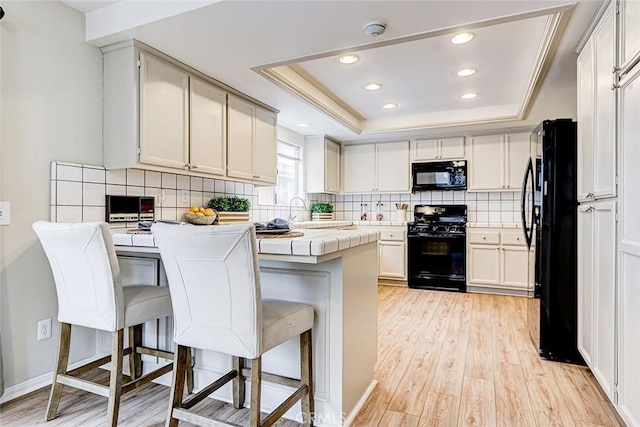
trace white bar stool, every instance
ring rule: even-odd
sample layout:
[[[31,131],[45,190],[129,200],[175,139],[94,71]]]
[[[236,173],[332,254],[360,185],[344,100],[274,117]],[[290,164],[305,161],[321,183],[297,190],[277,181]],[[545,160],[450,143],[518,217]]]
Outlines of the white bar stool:
[[[47,421],[55,419],[64,384],[108,398],[107,425],[117,426],[120,396],[170,371],[173,364],[169,364],[142,376],[141,353],[173,360],[173,353],[142,346],[142,326],[147,321],[173,315],[169,290],[155,285],[140,285],[122,286],[120,280],[120,270],[109,228],[106,223],[84,223],[70,224],[39,221],[32,225],[40,240],[51,266],[56,286],[58,301],[58,319],[60,323],[60,340],[56,365],[46,417]],[[71,335],[71,324],[112,332],[112,354],[68,372],[68,364]],[[109,387],[78,378],[80,375],[112,361]],[[122,372],[123,358],[127,354],[130,359],[130,382],[123,384]],[[123,332],[125,327],[129,327],[129,347],[125,349],[123,343]],[[188,389],[192,389],[192,376],[188,381]]]
[[[176,426],[179,420],[205,426],[234,425],[202,416],[189,409],[228,382],[233,380],[233,401],[236,408],[243,408],[245,376],[251,376],[251,396],[250,427],[271,426],[300,399],[304,426],[311,426],[314,409],[313,391],[311,331],[314,319],[313,307],[307,304],[286,301],[262,299],[254,225],[248,224],[203,227],[154,224],[152,230],[157,242],[168,279],[174,310],[174,340],[178,346],[174,366],[171,400],[166,426]],[[219,379],[183,401],[184,374],[186,355],[191,347],[232,355],[234,368]],[[261,357],[265,352],[299,335],[300,341],[301,380],[261,372]],[[260,420],[261,379],[294,387],[296,391],[263,420]],[[244,359],[251,359],[251,369],[244,368]]]

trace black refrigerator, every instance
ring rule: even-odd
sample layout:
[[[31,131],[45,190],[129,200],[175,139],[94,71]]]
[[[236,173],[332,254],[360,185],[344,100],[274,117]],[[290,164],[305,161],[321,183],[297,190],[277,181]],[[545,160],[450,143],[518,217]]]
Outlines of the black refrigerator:
[[[529,250],[535,251],[535,267],[535,274],[530,277],[534,282],[534,296],[528,301],[527,320],[530,336],[540,355],[548,359],[580,364],[584,362],[577,349],[577,155],[576,123],[570,119],[544,120],[535,128],[531,135],[532,147],[538,147],[536,158],[529,159],[524,177],[521,196],[521,205],[523,228]]]

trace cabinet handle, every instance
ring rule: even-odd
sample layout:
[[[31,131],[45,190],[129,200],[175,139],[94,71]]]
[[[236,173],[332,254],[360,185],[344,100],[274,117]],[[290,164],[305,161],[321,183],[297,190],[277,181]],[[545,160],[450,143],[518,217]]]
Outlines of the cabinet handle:
[[[615,84],[612,84],[611,89],[613,91],[619,88],[620,88],[620,86]]]
[[[184,165],[184,169],[189,169],[190,167],[190,166],[188,163]]]
[[[614,66],[612,69],[612,73],[615,73],[619,71],[621,69],[619,68]]]
[[[594,199],[595,197],[594,193],[590,192],[588,192],[586,196],[586,198]]]
[[[192,169],[196,169],[199,167],[197,165],[193,165],[189,167]]]
[[[591,212],[595,210],[595,207],[593,206],[589,206],[586,210],[585,212]]]
[[[255,179],[259,179],[261,177],[259,176],[255,176],[254,174],[253,178]]]
[[[486,240],[486,236],[483,236],[482,239],[485,240]]]
[[[516,240],[519,241],[520,241],[520,237],[517,237]]]

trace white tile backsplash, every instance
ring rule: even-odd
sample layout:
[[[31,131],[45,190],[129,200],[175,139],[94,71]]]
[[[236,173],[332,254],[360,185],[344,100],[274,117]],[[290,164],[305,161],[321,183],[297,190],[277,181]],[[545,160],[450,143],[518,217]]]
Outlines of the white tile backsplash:
[[[82,204],[85,206],[105,206],[106,202],[105,197],[106,192],[106,188],[105,184],[98,184],[90,182],[83,182],[82,187],[83,185],[83,197]]]
[[[160,172],[150,171],[145,171],[145,186],[148,187],[153,187],[158,188],[162,187],[162,176]]]
[[[97,183],[104,184],[106,180],[106,173],[104,169],[98,169],[91,167],[83,167],[82,172],[83,176],[82,177],[82,181],[86,183]]]
[[[126,181],[127,186],[139,186],[143,187],[145,185],[144,176],[144,172],[143,170],[131,169],[127,169],[127,183]]]
[[[57,206],[56,215],[56,222],[82,222],[82,206]]]
[[[172,173],[162,173],[162,188],[169,189],[176,189],[177,187],[177,175]]]
[[[91,206],[84,206],[82,212],[82,222],[94,222],[105,221],[105,211],[106,211],[105,207]]]
[[[79,182],[63,181],[58,180],[57,182],[56,201],[57,199],[56,205],[78,206],[82,206],[83,200],[82,183],[80,180]],[[83,175],[80,169],[80,177]],[[57,174],[60,176],[60,173]]]
[[[126,185],[126,169],[120,169],[116,170],[106,170],[106,180],[107,184]]]
[[[185,190],[183,189],[189,190],[190,188],[190,177],[188,176],[182,175],[178,175],[177,178],[177,187],[175,187],[179,190]]]
[[[190,189],[193,191],[203,191],[203,178],[199,177],[191,177],[191,182]]]
[[[82,181],[82,166],[80,165],[76,166],[72,166],[59,164],[57,166],[57,180],[77,181]]]

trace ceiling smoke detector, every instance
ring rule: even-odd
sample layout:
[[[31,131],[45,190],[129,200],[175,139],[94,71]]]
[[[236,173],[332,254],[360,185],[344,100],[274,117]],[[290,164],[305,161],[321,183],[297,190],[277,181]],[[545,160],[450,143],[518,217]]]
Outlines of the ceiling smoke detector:
[[[365,33],[370,36],[375,37],[380,35],[383,34],[386,28],[386,24],[385,24],[381,22],[375,21],[366,25],[364,28]]]

